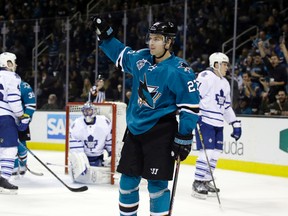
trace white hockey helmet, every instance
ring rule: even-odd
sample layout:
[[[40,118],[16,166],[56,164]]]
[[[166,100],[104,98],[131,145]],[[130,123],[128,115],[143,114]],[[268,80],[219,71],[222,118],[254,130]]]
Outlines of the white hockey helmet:
[[[14,72],[16,71],[17,64],[16,63],[16,55],[12,53],[8,52],[4,52],[0,54],[0,67],[6,68],[8,70]],[[11,62],[12,63],[12,67],[11,64],[9,67],[8,62]]]
[[[94,120],[95,115],[96,117],[96,112],[94,107],[92,103],[90,102],[86,102],[83,106],[81,110],[84,116],[86,123],[92,123]]]
[[[215,64],[216,63],[221,64],[222,62],[226,62],[228,65],[229,61],[229,57],[223,53],[220,52],[216,52],[214,53],[209,56],[209,66],[214,68]]]

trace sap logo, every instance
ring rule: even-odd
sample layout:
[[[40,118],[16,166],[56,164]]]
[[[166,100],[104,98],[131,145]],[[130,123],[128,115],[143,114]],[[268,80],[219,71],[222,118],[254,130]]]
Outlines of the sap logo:
[[[66,118],[64,114],[48,114],[47,117],[47,138],[50,139],[65,139],[65,132],[66,122]]]

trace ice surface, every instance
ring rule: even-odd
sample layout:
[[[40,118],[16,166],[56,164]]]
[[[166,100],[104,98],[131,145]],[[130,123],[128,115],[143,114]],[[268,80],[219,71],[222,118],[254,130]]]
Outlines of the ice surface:
[[[288,203],[288,179],[286,178],[268,176],[216,169],[215,173],[216,185],[221,189],[220,196],[221,205],[220,206],[216,197],[210,197],[206,200],[199,200],[191,196],[191,190],[195,166],[181,165],[173,209],[173,215],[180,216],[244,216],[272,216],[276,215],[281,216],[287,215]],[[88,185],[89,189],[85,192],[71,192],[63,185],[42,165],[31,155],[28,155],[28,165],[30,169],[36,172],[42,172],[44,176],[35,176],[28,172],[23,178],[11,180],[14,184],[19,186],[19,190],[18,195],[4,195],[0,194],[0,216],[118,216],[118,185],[117,180],[115,185]],[[64,165],[64,152],[39,151],[33,150],[34,154],[45,163],[47,162]],[[140,204],[138,214],[140,216],[149,216],[149,196],[147,190],[147,183],[143,181],[140,188]],[[59,166],[49,166],[66,184],[72,187],[80,187],[80,184],[73,184],[69,176],[64,174],[64,168]]]

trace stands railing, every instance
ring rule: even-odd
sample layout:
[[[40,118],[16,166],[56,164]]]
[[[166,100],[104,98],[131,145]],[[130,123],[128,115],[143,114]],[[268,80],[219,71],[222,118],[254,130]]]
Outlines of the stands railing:
[[[258,26],[255,25],[242,32],[241,34],[237,35],[236,39],[237,41],[241,41],[241,43],[236,46],[236,51],[247,43],[252,41],[253,37],[257,36],[259,32],[259,30]],[[233,51],[233,47],[232,45],[234,37],[233,39],[233,37],[223,43],[222,46],[222,52],[228,55]],[[247,38],[248,36],[248,40]],[[236,43],[237,45],[237,42]]]

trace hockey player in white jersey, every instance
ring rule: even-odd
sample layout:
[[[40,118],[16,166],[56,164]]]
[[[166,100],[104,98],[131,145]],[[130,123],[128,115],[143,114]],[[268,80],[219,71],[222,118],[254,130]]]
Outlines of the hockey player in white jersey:
[[[21,100],[20,85],[21,79],[15,72],[17,67],[15,54],[7,52],[3,52],[5,53],[0,54],[0,166],[1,170],[0,183],[0,193],[17,194],[18,187],[10,183],[9,180],[13,171],[14,163],[17,154],[18,140],[18,131],[24,131],[28,126],[30,119],[29,115],[24,115]]]
[[[223,133],[224,121],[232,125],[233,129],[231,136],[237,141],[241,135],[241,122],[235,118],[236,116],[231,106],[230,87],[229,83],[225,77],[229,64],[229,58],[224,53],[217,52],[210,55],[209,62],[210,67],[198,74],[197,81],[200,94],[200,117],[198,121],[199,126],[202,136],[205,149],[203,150],[202,145],[197,129],[196,132],[196,143],[199,154],[196,163],[195,180],[192,187],[193,192],[192,195],[201,199],[206,199],[207,195],[213,195],[220,190],[211,184],[212,177],[210,172],[209,165],[210,164],[212,173],[215,169],[219,156],[223,148]],[[208,164],[205,153],[205,150],[209,161]]]
[[[86,102],[82,108],[83,115],[75,120],[71,126],[70,130],[69,139],[69,158],[70,166],[69,173],[72,175],[73,181],[81,183],[89,184],[100,183],[109,183],[111,174],[110,175],[110,170],[109,161],[111,154],[111,146],[112,142],[111,127],[111,122],[106,116],[102,115],[96,115],[95,108],[91,102]],[[108,156],[104,162],[104,150],[107,150]]]

